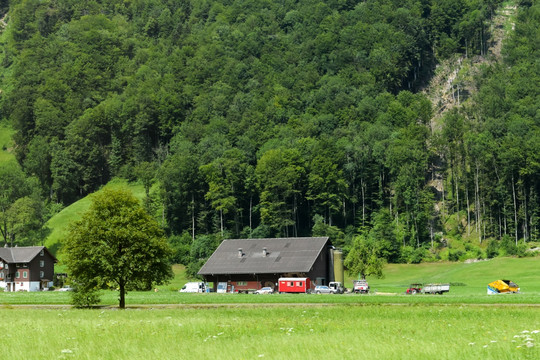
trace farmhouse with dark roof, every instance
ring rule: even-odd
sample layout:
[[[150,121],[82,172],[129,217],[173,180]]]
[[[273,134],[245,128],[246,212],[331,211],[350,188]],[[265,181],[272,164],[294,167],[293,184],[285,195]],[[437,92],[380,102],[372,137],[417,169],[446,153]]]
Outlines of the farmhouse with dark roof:
[[[305,277],[310,278],[313,285],[325,285],[334,280],[334,272],[332,252],[333,246],[327,237],[307,237],[305,238],[248,239],[224,240],[200,270],[198,274],[203,276],[207,282],[213,282],[215,292],[218,285],[226,283],[228,292],[257,290],[268,285],[274,289],[280,277]]]
[[[0,287],[7,291],[39,291],[52,286],[54,271],[54,265],[58,260],[43,246],[34,246],[32,247],[6,247],[0,248]]]

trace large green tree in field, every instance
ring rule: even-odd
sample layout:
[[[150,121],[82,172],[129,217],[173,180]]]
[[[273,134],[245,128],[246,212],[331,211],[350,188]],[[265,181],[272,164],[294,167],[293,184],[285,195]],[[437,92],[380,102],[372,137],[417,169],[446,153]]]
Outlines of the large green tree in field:
[[[82,219],[72,224],[65,244],[66,262],[71,278],[76,286],[75,299],[82,294],[91,294],[100,289],[119,289],[119,308],[125,308],[125,295],[127,290],[141,290],[150,289],[153,284],[161,284],[171,279],[173,275],[169,260],[172,254],[162,231],[154,220],[144,211],[139,202],[129,191],[105,189],[95,194],[89,211],[84,214]]]

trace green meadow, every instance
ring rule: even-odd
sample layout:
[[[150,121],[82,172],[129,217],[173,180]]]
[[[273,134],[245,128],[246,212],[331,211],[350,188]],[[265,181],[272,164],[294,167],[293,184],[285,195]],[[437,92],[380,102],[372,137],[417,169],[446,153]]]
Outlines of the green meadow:
[[[4,358],[25,359],[258,359],[359,359],[540,359],[540,310],[522,307],[405,306],[321,306],[268,307],[264,306],[211,308],[102,310],[30,309],[0,309],[1,322],[0,326],[6,342],[0,351]]]

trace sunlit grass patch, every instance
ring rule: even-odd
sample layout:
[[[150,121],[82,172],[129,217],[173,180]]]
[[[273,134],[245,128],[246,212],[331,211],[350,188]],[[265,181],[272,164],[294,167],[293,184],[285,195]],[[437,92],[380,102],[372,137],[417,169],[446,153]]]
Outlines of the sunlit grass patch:
[[[0,309],[1,325],[4,334],[9,336],[10,346],[3,347],[2,352],[5,358],[58,359],[146,359],[150,358],[171,359],[183,358],[198,359],[306,359],[310,358],[339,359],[367,358],[376,359],[416,359],[420,358],[453,359],[501,359],[540,358],[540,347],[525,345],[540,342],[540,315],[538,311],[520,307],[500,308],[485,307],[471,308],[456,306],[342,306],[233,308],[128,310],[32,310]]]

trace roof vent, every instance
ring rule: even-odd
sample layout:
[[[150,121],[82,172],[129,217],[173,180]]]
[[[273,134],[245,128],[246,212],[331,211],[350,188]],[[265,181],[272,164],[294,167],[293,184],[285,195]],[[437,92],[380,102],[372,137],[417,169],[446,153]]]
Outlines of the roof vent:
[[[268,253],[267,248],[265,247],[263,247],[263,257],[266,257]]]
[[[243,254],[242,248],[238,248],[238,257],[241,258],[242,258]]]

